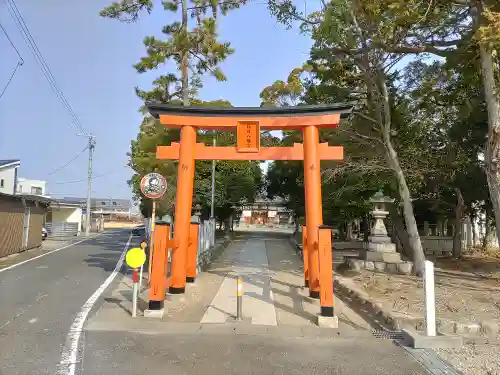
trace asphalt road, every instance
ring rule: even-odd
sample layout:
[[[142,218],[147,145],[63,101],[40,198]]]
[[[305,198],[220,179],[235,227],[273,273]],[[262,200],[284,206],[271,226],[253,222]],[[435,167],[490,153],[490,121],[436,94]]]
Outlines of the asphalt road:
[[[311,331],[308,336],[298,335],[285,326],[272,333],[261,334],[258,326],[250,327],[248,332],[235,333],[225,325],[205,325],[204,333],[175,325],[169,333],[158,331],[142,333],[126,327],[120,331],[82,330],[74,371],[59,372],[62,353],[66,351],[71,327],[86,301],[98,290],[113,272],[127,242],[129,231],[109,233],[37,259],[0,273],[0,375],[26,374],[101,375],[183,374],[189,375],[206,374],[252,374],[263,375],[288,374],[421,375],[429,374],[421,365],[389,340],[383,340],[367,337],[367,332],[360,336],[322,337],[321,332]],[[98,310],[106,294],[105,292],[93,306],[89,318]],[[108,291],[122,279],[119,274]],[[131,246],[137,245],[138,238],[134,238]]]
[[[245,374],[266,375],[317,375],[321,374],[342,375],[422,375],[429,374],[422,366],[389,340],[380,340],[372,338],[342,338],[326,339],[318,337],[294,337],[270,334],[266,335],[252,334],[221,334],[214,332],[207,334],[194,333],[188,334],[153,335],[127,332],[87,332],[83,375],[137,375],[141,374],[202,375],[210,374],[225,375]]]
[[[52,253],[0,273],[0,375],[27,374],[54,374],[61,358],[61,353],[73,321],[87,300],[111,274],[126,245],[130,230],[110,232],[60,251]]]

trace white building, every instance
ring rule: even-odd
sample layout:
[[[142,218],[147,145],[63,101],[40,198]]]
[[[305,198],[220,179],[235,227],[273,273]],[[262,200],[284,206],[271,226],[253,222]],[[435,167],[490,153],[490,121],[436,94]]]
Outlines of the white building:
[[[45,227],[51,237],[64,236],[76,236],[80,234],[83,226],[82,207],[78,203],[68,202],[63,199],[53,200],[52,201],[47,211]]]
[[[46,192],[46,188],[47,182],[42,180],[36,180],[24,178],[19,177],[17,183],[17,187],[16,194],[34,195],[47,197]]]
[[[17,177],[18,169],[20,165],[20,160],[16,159],[8,159],[6,160],[0,160],[0,193],[9,194],[15,194],[17,187]]]

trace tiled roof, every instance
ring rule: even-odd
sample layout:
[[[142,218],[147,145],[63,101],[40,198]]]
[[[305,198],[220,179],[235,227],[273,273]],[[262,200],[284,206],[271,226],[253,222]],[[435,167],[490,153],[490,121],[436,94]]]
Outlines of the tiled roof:
[[[15,163],[20,163],[20,160],[18,159],[0,159],[0,167]]]
[[[48,204],[53,200],[51,199],[46,197],[34,195],[26,194],[15,194],[17,195],[10,194],[0,193],[0,197],[2,197],[15,200],[20,200],[24,199],[30,201],[36,201]]]
[[[61,204],[74,205],[81,205],[86,202],[85,201],[78,199],[68,198],[64,197],[66,198],[55,198],[54,201]]]

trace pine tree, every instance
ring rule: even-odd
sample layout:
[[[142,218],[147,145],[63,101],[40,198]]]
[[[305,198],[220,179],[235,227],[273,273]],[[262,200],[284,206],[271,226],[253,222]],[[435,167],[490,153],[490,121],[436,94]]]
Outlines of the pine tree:
[[[135,92],[145,102],[167,103],[188,105],[192,102],[204,105],[196,98],[198,90],[202,87],[202,76],[207,72],[220,81],[226,81],[225,77],[218,65],[234,52],[229,42],[219,42],[216,27],[217,15],[226,15],[229,10],[235,9],[246,3],[246,0],[239,0],[224,2],[201,0],[178,0],[176,1],[162,1],[164,10],[176,14],[179,19],[163,27],[164,41],[153,36],[145,37],[146,55],[133,67],[140,73],[158,69],[172,62],[176,68],[170,72],[166,72],[153,81],[153,88],[148,92],[136,87]],[[142,200],[139,184],[142,176],[150,172],[158,172],[166,176],[170,188],[157,207],[160,214],[170,213],[174,201],[176,173],[175,161],[156,160],[155,150],[157,144],[167,144],[178,139],[179,135],[178,130],[165,128],[147,114],[147,108],[143,105],[140,109],[145,116],[137,137],[131,144],[131,150],[128,154],[130,167],[136,172],[128,182],[132,188],[135,200],[140,201],[140,207],[143,214],[149,218],[151,209],[149,200]],[[152,13],[154,5],[152,0],[121,0],[113,3],[100,12],[101,17],[116,19],[122,22],[137,22],[141,13]]]
[[[162,75],[153,82],[155,86],[152,91],[146,92],[136,88],[136,92],[141,99],[167,103],[179,98],[184,106],[188,106],[190,100],[202,86],[201,76],[207,72],[220,81],[225,81],[226,77],[218,66],[234,52],[229,42],[219,42],[216,27],[216,21],[219,14],[226,15],[229,10],[238,8],[248,0],[239,0],[224,2],[201,0],[185,0],[169,1],[163,0],[162,4],[165,10],[177,14],[179,19],[163,27],[163,32],[167,38],[163,41],[153,36],[145,37],[144,42],[146,49],[146,56],[141,58],[140,62],[134,65],[135,69],[140,73],[158,69],[172,61],[176,64],[176,71]],[[134,22],[138,20],[141,12],[151,13],[153,9],[153,2],[149,0],[122,0],[112,4],[100,12],[100,16],[119,20],[123,22]]]

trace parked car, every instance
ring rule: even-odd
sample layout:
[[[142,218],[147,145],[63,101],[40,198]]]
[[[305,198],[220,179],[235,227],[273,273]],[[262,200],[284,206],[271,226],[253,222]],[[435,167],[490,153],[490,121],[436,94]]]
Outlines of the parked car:
[[[145,236],[145,227],[144,225],[132,229],[132,235],[135,236]]]
[[[45,228],[43,226],[42,231],[42,240],[45,240],[47,238],[48,234]]]

